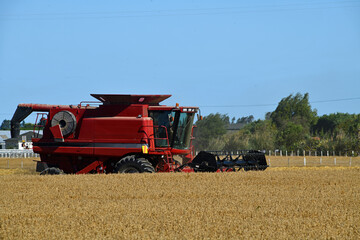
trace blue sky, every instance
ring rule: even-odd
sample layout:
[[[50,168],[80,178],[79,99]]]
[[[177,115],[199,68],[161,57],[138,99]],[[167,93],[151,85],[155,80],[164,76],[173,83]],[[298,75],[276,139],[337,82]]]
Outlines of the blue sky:
[[[337,112],[360,113],[360,1],[175,1],[48,1],[42,0],[22,1],[0,0],[0,76],[2,103],[0,109],[0,119],[10,119],[18,103],[76,104],[83,100],[93,100],[89,93],[148,94],[173,94],[164,104],[172,105],[177,102],[181,105],[200,106],[203,114],[219,112],[236,118],[251,115],[263,119],[266,112],[273,111],[280,100],[292,93],[309,93],[312,106],[317,109],[319,115]],[[353,99],[340,101],[327,101],[340,99]]]

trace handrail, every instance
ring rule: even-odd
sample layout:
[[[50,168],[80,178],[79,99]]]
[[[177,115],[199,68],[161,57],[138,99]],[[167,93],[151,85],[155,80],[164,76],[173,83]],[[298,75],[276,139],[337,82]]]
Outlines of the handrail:
[[[165,129],[166,137],[167,138],[163,137],[164,138],[156,137],[158,138],[152,137],[150,135],[149,139],[153,139],[154,141],[154,145],[155,143],[156,145],[155,140],[166,140],[167,142],[167,147],[170,148],[169,140],[168,136],[168,132],[166,126],[160,125],[162,126],[152,126],[155,128],[163,128]],[[155,131],[153,135],[154,137],[155,133]]]
[[[40,134],[40,130],[42,130],[39,128],[44,128],[44,125],[46,125],[48,119],[43,116],[47,116],[47,113],[37,113],[37,115],[34,126],[33,133],[33,137],[34,137],[38,138]],[[41,121],[43,119],[45,120],[45,124],[43,125],[38,125],[37,122],[38,124],[38,119],[41,114],[41,117],[39,121]],[[37,134],[36,131],[36,127],[37,129]]]
[[[89,104],[94,105],[100,105],[103,103],[99,101],[81,101],[78,106],[81,107],[86,107],[91,105]],[[82,106],[82,104],[83,104],[85,103],[88,105]]]

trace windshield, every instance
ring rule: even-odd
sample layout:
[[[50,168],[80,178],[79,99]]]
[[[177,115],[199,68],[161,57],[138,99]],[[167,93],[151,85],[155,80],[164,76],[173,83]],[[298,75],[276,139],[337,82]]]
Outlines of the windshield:
[[[153,111],[149,112],[150,117],[153,119],[154,129],[155,147],[167,147],[171,146],[172,148],[181,149],[185,149],[189,148],[191,137],[192,126],[193,126],[194,113],[182,113],[179,111],[172,111]]]
[[[177,127],[176,134],[173,140],[173,145],[172,143],[173,148],[181,149],[185,149],[189,148],[191,138],[191,134],[194,116],[194,113],[180,113],[178,114],[179,116],[175,119],[179,121],[178,122]]]

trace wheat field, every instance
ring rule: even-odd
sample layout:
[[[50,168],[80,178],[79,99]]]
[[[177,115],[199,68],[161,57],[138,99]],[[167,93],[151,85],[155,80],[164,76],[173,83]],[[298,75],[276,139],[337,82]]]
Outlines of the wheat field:
[[[23,174],[22,169],[0,169],[0,239],[222,239],[360,239],[360,167],[279,167],[260,172],[214,173],[167,173],[119,175],[115,174],[103,175],[68,175],[46,176]]]

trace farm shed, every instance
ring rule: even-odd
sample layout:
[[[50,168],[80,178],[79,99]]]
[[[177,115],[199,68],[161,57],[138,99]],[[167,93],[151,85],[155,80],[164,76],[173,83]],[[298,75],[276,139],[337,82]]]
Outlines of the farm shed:
[[[6,149],[32,149],[32,141],[31,141],[34,136],[34,132],[32,131],[26,131],[21,134],[20,134],[18,138],[9,138],[5,140],[5,143]],[[42,136],[40,133],[38,137],[41,138]]]
[[[5,140],[9,138],[5,135],[0,135],[0,149],[5,149]]]

